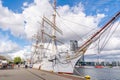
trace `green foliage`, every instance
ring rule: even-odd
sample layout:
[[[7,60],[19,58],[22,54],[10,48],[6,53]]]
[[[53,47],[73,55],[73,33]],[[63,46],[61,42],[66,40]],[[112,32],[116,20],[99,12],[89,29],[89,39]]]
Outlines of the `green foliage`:
[[[8,61],[9,65],[10,64],[14,63],[12,61]]]
[[[21,58],[19,57],[15,57],[14,59],[14,63],[17,64],[21,63]]]

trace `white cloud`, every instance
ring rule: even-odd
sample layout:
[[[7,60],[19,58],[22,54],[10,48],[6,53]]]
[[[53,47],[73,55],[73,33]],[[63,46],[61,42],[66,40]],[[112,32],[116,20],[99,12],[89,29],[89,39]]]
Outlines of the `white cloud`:
[[[19,45],[15,42],[13,42],[7,38],[10,38],[8,36],[4,36],[0,34],[0,53],[4,54],[7,53],[11,53],[16,51],[20,49]]]
[[[83,4],[78,4],[78,7],[77,5],[72,7],[71,7],[67,5],[58,7],[58,12],[59,12],[61,16],[60,19],[58,16],[58,21],[57,19],[58,24],[63,31],[64,35],[62,38],[65,38],[62,40],[69,40],[73,39],[80,40],[80,36],[86,36],[85,34],[87,33],[94,28],[97,28],[99,23],[101,20],[105,15],[103,14],[98,14],[94,16],[90,16],[85,14],[84,9],[84,7],[83,6],[79,6]]]
[[[25,51],[24,50],[20,50],[18,51],[13,53],[7,54],[13,59],[16,57],[20,57],[25,60],[26,59],[29,57],[27,56]],[[29,55],[30,55],[30,54],[29,53]]]
[[[110,10],[107,8],[105,8],[104,11],[108,12]]]
[[[13,41],[8,40],[10,41],[5,42],[7,41],[3,42],[0,42],[0,53],[4,53],[8,52],[15,51],[18,49],[19,49],[19,48],[17,44],[12,42]]]
[[[25,60],[28,59],[30,59],[31,55],[30,47],[31,48],[30,46],[26,46],[22,49],[12,53],[8,53],[9,56],[13,59],[16,57],[20,57]]]
[[[24,2],[23,5],[25,7],[29,6],[28,5],[28,2]]]
[[[25,8],[24,9],[23,14],[26,21],[27,22],[25,26],[25,33],[27,34],[27,38],[31,38],[38,30],[38,28],[39,28],[41,24],[38,23],[38,21],[41,22],[41,17],[43,17],[43,15],[48,16],[50,16],[52,11],[52,6],[51,8],[48,0],[39,1],[41,0],[34,0],[34,4],[31,5],[30,3],[29,7]]]
[[[1,3],[0,4],[0,28],[4,30],[10,30],[12,34],[12,35],[17,36],[23,35],[24,33],[24,16],[23,18],[22,14],[18,14],[13,12],[6,7],[3,7]]]

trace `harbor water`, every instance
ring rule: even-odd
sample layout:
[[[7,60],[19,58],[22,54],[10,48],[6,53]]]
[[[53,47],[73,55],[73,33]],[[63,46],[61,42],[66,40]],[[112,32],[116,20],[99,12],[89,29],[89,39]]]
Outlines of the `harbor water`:
[[[78,71],[74,72],[74,74],[83,76],[87,75],[91,76],[91,80],[120,80],[120,68],[76,68],[76,70]],[[79,73],[78,74],[78,72],[79,72]]]

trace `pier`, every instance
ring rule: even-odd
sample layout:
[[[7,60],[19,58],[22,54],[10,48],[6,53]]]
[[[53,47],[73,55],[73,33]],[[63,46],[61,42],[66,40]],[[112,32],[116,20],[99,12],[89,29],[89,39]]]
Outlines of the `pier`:
[[[43,71],[34,69],[30,69],[20,68],[17,68],[13,69],[6,69],[0,70],[0,80],[86,80],[82,77],[77,76],[62,74],[58,74],[56,73]]]

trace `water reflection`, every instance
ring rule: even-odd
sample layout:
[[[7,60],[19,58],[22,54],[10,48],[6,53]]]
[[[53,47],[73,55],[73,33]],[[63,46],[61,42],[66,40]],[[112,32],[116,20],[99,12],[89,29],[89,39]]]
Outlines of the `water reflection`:
[[[90,75],[91,76],[91,80],[120,80],[120,68],[100,68],[102,69],[98,68],[76,68],[76,70],[81,74],[78,74],[75,70],[74,74],[79,75],[85,76],[86,75]]]

